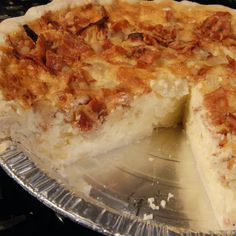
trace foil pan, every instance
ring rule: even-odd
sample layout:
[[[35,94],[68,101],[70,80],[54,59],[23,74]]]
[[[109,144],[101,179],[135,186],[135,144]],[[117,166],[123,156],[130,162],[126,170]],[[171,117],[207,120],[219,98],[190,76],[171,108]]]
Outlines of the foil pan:
[[[195,167],[191,151],[184,132],[180,126],[176,128],[160,130],[145,140],[97,157],[78,158],[77,162],[72,165],[57,169],[49,168],[46,159],[38,158],[24,148],[21,144],[5,140],[0,143],[0,164],[7,173],[25,189],[43,203],[58,213],[76,222],[106,235],[143,235],[147,236],[158,235],[232,235],[236,233],[220,231],[212,211],[210,204]]]

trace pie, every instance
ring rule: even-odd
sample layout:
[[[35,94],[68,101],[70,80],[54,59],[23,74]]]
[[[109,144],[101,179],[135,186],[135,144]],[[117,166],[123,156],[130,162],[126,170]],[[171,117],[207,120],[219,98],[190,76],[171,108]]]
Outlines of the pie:
[[[66,1],[56,0],[47,5],[30,9],[25,16],[6,20],[0,24],[0,138],[10,137],[27,145],[31,150],[47,159],[50,164],[66,165],[83,156],[95,156],[139,140],[152,134],[153,130],[162,127],[173,127],[183,122],[198,167],[220,226],[224,229],[233,229],[236,222],[236,15],[234,10],[221,6],[205,6],[185,1],[179,3],[167,0],[131,2],[119,1],[90,1],[74,0]]]

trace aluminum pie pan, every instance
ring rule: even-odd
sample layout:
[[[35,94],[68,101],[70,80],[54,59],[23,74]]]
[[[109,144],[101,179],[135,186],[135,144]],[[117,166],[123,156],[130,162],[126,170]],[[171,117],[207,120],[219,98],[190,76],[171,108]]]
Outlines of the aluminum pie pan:
[[[163,208],[163,212],[167,212],[162,218],[146,220],[140,217],[141,213],[135,215],[134,212],[141,211],[137,205],[131,207],[128,203],[128,208],[119,212],[115,207],[117,198],[121,202],[120,198],[109,193],[111,196],[108,203],[98,199],[98,202],[94,202],[82,193],[74,191],[73,186],[64,180],[71,177],[56,178],[60,175],[60,170],[55,179],[49,172],[51,171],[43,169],[41,164],[35,162],[35,159],[28,156],[31,156],[21,145],[14,142],[9,142],[4,150],[0,155],[0,164],[7,174],[32,195],[44,204],[58,213],[82,225],[92,229],[105,235],[196,235],[234,235],[236,232],[229,232],[217,230],[194,230],[191,225],[185,224],[181,225],[184,221],[184,217],[180,216],[180,221],[175,214],[176,221],[175,223],[165,220],[172,215]],[[131,146],[122,151],[115,152],[115,156],[121,156],[130,155],[131,158],[136,147]],[[179,165],[178,159],[170,159],[163,157],[158,161],[163,161],[171,169],[169,165]],[[165,189],[169,184],[172,188],[176,187],[180,191],[187,191],[183,186],[178,186],[170,185],[170,182],[161,183],[160,189]],[[96,193],[104,191],[96,188],[96,183],[91,190],[91,186],[87,192],[90,196],[93,189]],[[150,141],[150,138],[148,142],[144,141],[136,145],[145,149]],[[157,135],[158,139],[167,138],[165,132]],[[153,166],[152,159],[156,155],[148,156],[148,163]],[[133,171],[132,178],[138,178],[140,174]],[[127,183],[122,182],[122,187],[128,188],[129,181],[127,178]],[[176,130],[174,136],[179,135],[180,130]],[[148,152],[153,153],[149,144],[148,146]],[[159,150],[161,145],[159,144],[154,146]],[[83,178],[91,185],[91,180],[87,181],[87,177]],[[148,206],[145,206],[146,211],[150,213]],[[149,177],[143,175],[142,178],[146,178],[146,182]],[[111,169],[115,166],[109,164]],[[75,179],[81,180],[77,175]],[[73,168],[68,171],[73,173]],[[141,184],[141,186],[145,188],[145,184]],[[107,154],[108,158],[113,155]],[[117,169],[122,169],[119,165]],[[124,172],[129,172],[125,168]],[[80,187],[80,182],[76,182]],[[111,170],[113,174],[115,170]],[[158,166],[161,164],[158,162]]]

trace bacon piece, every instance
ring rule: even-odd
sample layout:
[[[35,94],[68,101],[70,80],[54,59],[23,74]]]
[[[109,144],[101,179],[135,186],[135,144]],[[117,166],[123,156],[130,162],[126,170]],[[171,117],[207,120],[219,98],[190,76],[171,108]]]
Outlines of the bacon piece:
[[[203,38],[209,39],[215,41],[221,41],[226,38],[231,36],[232,34],[231,20],[232,16],[229,12],[223,12],[219,11],[217,12],[205,19],[203,23],[198,27],[195,33],[200,38],[205,37]]]
[[[35,48],[30,52],[31,56],[36,58],[39,62],[44,63],[45,61],[46,54],[46,50],[47,46],[46,47],[46,42],[45,38],[41,35],[39,35],[38,40],[37,40]]]
[[[106,108],[105,104],[97,99],[98,98],[94,98],[88,103],[90,104],[88,104],[93,112],[96,113],[99,119],[105,117],[103,116],[107,115]]]
[[[38,37],[38,35],[26,24],[24,25],[23,26],[23,27],[25,31],[29,38],[30,37],[35,43],[37,41]]]
[[[102,46],[104,50],[110,49],[113,45],[111,41],[109,39],[105,39],[107,40],[104,40],[104,42]]]
[[[91,130],[93,127],[94,122],[82,109],[80,112],[79,110],[78,120],[77,118],[74,122],[74,126],[80,128],[81,131],[85,132]]]
[[[102,52],[102,54],[104,58],[104,59],[110,63],[115,64],[125,64],[119,57],[123,56],[127,56],[128,55],[128,51],[122,47],[118,45],[113,45],[111,48],[106,50]]]
[[[104,45],[105,40],[107,40],[108,36],[108,30],[106,26],[102,27],[98,25],[93,25],[85,30],[80,34],[86,44],[90,46],[95,52],[101,52],[103,48],[103,43]]]
[[[58,55],[50,50],[49,49],[46,53],[46,64],[47,68],[51,69],[49,70],[55,73],[56,72],[62,70],[62,69],[65,65],[65,63],[62,57]]]
[[[236,47],[236,35],[231,35],[230,37],[226,38],[222,41],[223,45],[227,47]]]
[[[107,12],[103,6],[97,4],[93,4],[89,3],[79,9],[79,11],[75,9],[70,11],[65,14],[63,18],[59,21],[61,27],[65,30],[73,34],[78,35],[91,26],[98,25],[104,25],[106,22],[108,18]]]
[[[118,32],[122,31],[127,28],[128,28],[130,24],[129,23],[126,19],[122,19],[124,20],[121,20],[112,24],[111,28],[116,32]]]
[[[23,99],[24,102],[27,106],[28,107],[32,106],[36,97],[30,90],[25,90],[23,94],[21,95]]]
[[[106,28],[106,23],[108,19],[108,16],[103,16],[102,18],[95,22],[90,23],[85,27],[81,28],[78,33],[80,34],[84,31],[93,26],[97,26],[99,29],[103,29]]]
[[[152,36],[148,34],[143,34],[143,40],[145,43],[145,44],[154,46],[158,46],[158,44],[155,38]]]
[[[159,58],[161,54],[159,51],[155,50],[151,50],[142,45],[138,46],[136,46],[132,47],[130,52],[127,55],[128,57],[137,59],[137,66],[141,68],[145,68],[147,66],[152,64],[155,60]]]
[[[177,34],[176,29],[172,27],[164,27],[163,25],[159,24],[155,26],[155,27],[152,31],[153,35],[157,41],[159,43],[163,46],[168,46],[171,42],[175,41]]]
[[[150,65],[151,65],[160,57],[161,53],[158,51],[146,50],[142,56],[141,55],[137,61],[137,66],[140,68],[144,68]]]
[[[67,61],[74,61],[79,60],[80,56],[80,54],[87,51],[88,50],[90,50],[89,46],[84,43],[82,39],[77,39],[73,37],[73,36],[66,32],[63,35],[61,40],[57,49],[57,54],[61,56]]]
[[[210,115],[212,122],[214,125],[218,125],[223,124],[226,118],[226,115],[228,111],[229,105],[227,98],[227,91],[222,87],[221,87],[210,93],[205,95],[204,102],[210,113]]]
[[[142,41],[144,36],[143,37],[143,33],[137,32],[133,32],[135,33],[132,33],[128,35],[128,39],[130,39],[132,41]]]
[[[226,55],[226,59],[228,60],[228,67],[234,71],[236,70],[236,63],[235,59],[234,59],[228,55]]]
[[[34,96],[38,97],[38,96],[46,94],[48,90],[48,88],[46,83],[41,81],[37,79],[31,79],[31,80],[28,78],[23,77],[21,80],[21,86],[24,88],[28,89]]]
[[[52,28],[58,30],[60,27],[59,21],[58,23],[57,21],[52,19],[52,13],[53,12],[49,11],[41,17],[39,22],[40,22],[43,27],[46,28],[48,27],[52,29]]]
[[[153,45],[154,43],[151,41],[152,37],[156,40],[157,44],[158,43],[162,46],[166,47],[171,43],[175,41],[177,34],[177,29],[171,26],[166,26],[166,27],[160,24],[155,25],[150,25],[142,23],[141,24],[140,22],[139,27],[148,33],[144,38],[146,37],[146,41],[152,42],[151,44]],[[150,34],[151,31],[151,36]]]
[[[128,57],[137,59],[141,57],[147,49],[146,49],[144,45],[140,45],[138,46],[134,46],[131,48],[129,53],[127,53],[127,55]]]
[[[177,40],[169,44],[169,47],[176,50],[178,53],[183,54],[190,54],[193,50],[194,49],[199,46],[199,42],[196,40],[188,41],[188,42]]]
[[[197,73],[198,76],[203,76],[213,67],[205,65],[199,69]]]
[[[12,42],[11,45],[13,48],[13,52],[15,56],[19,59],[28,59],[33,61],[37,64],[44,68],[46,70],[47,70],[46,66],[44,64],[45,60],[46,46],[44,37],[40,35],[37,40],[36,45],[31,39],[27,38],[23,38],[22,41],[21,39],[17,45],[14,45]]]

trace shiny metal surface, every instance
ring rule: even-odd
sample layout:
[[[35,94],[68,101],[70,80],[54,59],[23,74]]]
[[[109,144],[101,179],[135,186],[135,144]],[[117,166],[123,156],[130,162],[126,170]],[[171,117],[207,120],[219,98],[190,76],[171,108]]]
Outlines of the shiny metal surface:
[[[199,232],[206,232],[200,235],[208,235],[216,234],[229,235],[235,232],[220,232],[206,195],[195,167],[193,158],[184,133],[180,127],[175,129],[164,129],[154,133],[152,137],[107,154],[92,158],[78,158],[77,163],[58,169],[49,168],[45,159],[39,159],[24,149],[22,145],[7,141],[2,141],[0,148],[0,164],[9,175],[13,178],[24,188],[50,208],[54,209],[61,216],[68,217],[77,222],[107,235],[176,235],[180,234],[191,235],[199,235]]]

